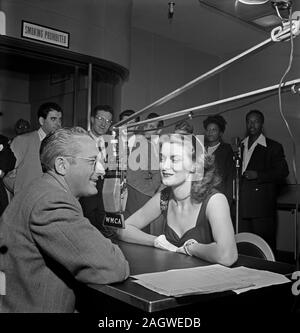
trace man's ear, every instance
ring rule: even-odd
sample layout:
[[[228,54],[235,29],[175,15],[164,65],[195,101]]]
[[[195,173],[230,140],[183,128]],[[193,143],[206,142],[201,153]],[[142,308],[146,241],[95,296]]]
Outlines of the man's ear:
[[[65,176],[69,168],[70,164],[65,157],[59,156],[55,159],[54,166],[54,168],[57,174],[62,175],[60,176]]]
[[[39,117],[39,120],[38,118],[40,126],[44,126],[43,125],[45,121],[46,120],[42,117]]]

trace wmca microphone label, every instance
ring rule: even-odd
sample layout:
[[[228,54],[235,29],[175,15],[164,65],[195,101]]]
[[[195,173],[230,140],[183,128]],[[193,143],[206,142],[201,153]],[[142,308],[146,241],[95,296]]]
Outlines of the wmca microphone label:
[[[106,226],[118,228],[123,228],[125,227],[124,222],[124,218],[122,214],[114,213],[106,213],[106,215],[104,221],[104,225]]]

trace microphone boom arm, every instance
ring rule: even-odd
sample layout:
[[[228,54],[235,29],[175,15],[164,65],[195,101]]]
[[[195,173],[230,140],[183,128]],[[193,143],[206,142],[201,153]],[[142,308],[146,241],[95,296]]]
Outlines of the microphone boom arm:
[[[226,69],[234,63],[239,61],[245,58],[251,54],[256,53],[269,46],[279,41],[286,40],[288,36],[293,35],[291,36],[296,37],[300,32],[300,23],[299,17],[297,20],[293,20],[292,30],[290,26],[286,25],[282,28],[283,27],[277,27],[273,29],[271,33],[271,37],[264,41],[256,45],[234,57],[228,60],[209,71],[201,75],[177,89],[173,91],[161,98],[152,103],[123,120],[116,123],[112,128],[116,128],[126,124],[128,122],[143,114],[147,111],[155,107],[160,106],[164,104],[168,101],[176,97],[186,91],[190,89],[199,83],[221,72]],[[154,121],[154,118],[151,120]]]
[[[148,119],[134,123],[129,124],[124,126],[128,128],[134,126],[143,125],[155,121],[177,118],[185,115],[211,108],[216,106],[221,105],[228,103],[233,102],[254,96],[259,95],[279,89],[279,84],[270,86],[256,90],[230,97],[220,100],[215,101],[205,104],[186,109],[164,115],[154,118]],[[298,91],[299,88],[297,88],[298,84],[300,87],[300,79],[296,79],[291,81],[285,82],[281,90],[287,92],[287,88],[291,87],[291,90],[294,94],[294,91]]]

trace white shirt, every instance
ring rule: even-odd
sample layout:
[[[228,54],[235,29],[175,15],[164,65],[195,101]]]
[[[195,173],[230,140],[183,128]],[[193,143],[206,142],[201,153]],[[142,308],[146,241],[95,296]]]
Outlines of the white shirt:
[[[104,160],[106,159],[106,152],[105,141],[103,137],[102,136],[98,136],[94,135],[92,131],[89,131],[90,136],[95,140],[96,144],[100,151]]]
[[[211,147],[207,146],[207,152],[210,156],[211,155],[216,151],[219,146],[221,142],[220,142],[216,145]]]
[[[40,141],[42,141],[46,136],[46,134],[41,127],[40,127],[38,131],[37,130],[39,137]]]
[[[242,169],[242,173],[244,173],[247,167],[252,155],[255,148],[258,144],[263,145],[261,146],[267,147],[266,143],[266,139],[264,135],[262,134],[260,134],[260,135],[252,145],[250,148],[251,149],[248,149],[248,145],[249,137],[246,137],[242,142],[243,146],[244,144],[243,158]]]

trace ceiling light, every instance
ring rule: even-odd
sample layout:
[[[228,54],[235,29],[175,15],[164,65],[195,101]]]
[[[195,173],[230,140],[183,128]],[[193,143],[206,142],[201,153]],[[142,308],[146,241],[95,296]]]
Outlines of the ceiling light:
[[[239,0],[237,1],[247,5],[258,5],[263,4],[268,2],[270,0]]]
[[[281,21],[278,17],[279,16],[273,15],[269,15],[267,16],[261,17],[254,20],[252,22],[262,27],[266,28],[271,27],[277,25],[278,25],[282,22]]]

